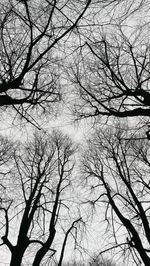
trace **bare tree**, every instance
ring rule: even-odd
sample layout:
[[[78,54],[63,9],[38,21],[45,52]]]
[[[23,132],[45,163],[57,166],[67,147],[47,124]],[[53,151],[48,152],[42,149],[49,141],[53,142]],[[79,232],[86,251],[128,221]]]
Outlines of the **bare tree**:
[[[34,266],[41,265],[42,261],[46,266],[54,258],[54,254],[57,252],[58,266],[62,265],[63,258],[68,239],[71,235],[77,244],[78,234],[78,230],[82,223],[82,218],[79,211],[79,205],[77,208],[73,194],[73,185],[77,184],[77,180],[74,180],[73,173],[76,147],[68,137],[59,132],[53,132],[52,135],[41,135],[35,134],[34,139],[25,145],[21,144],[14,152],[14,164],[11,170],[11,176],[8,177],[9,183],[6,183],[6,192],[9,193],[9,200],[3,200],[1,204],[1,212],[5,214],[2,215],[1,222],[3,229],[1,232],[2,245],[6,245],[11,253],[11,260],[10,265],[20,266],[26,253],[30,259],[28,262]],[[16,230],[15,228],[16,237],[12,238],[12,226],[16,222]],[[31,252],[33,252],[31,257]]]
[[[8,0],[0,2],[0,13],[1,17],[0,22],[0,44],[1,48],[0,57],[0,106],[4,108],[13,107],[14,110],[28,121],[33,122],[33,109],[44,113],[52,110],[56,103],[62,99],[60,89],[62,83],[60,76],[62,68],[59,66],[65,64],[60,62],[64,55],[68,57],[74,50],[83,49],[86,39],[86,50],[90,50],[93,59],[97,55],[96,60],[99,60],[101,57],[95,48],[99,50],[98,43],[91,39],[91,29],[93,34],[97,39],[97,29],[99,33],[99,22],[107,24],[111,21],[116,21],[117,16],[119,20],[124,20],[144,5],[146,1],[138,1],[136,4],[129,0],[126,6],[124,0],[119,2],[115,0],[111,1],[93,1],[89,0],[85,2],[81,1],[70,1],[64,0],[60,1],[54,0],[49,1],[47,0],[40,2],[36,0],[32,1],[22,1]],[[106,68],[111,72],[111,68],[109,60],[100,60],[101,64],[106,64]],[[80,88],[86,87],[84,82],[77,82]],[[106,13],[111,13],[106,23],[105,18]],[[109,46],[108,42],[102,42],[107,44],[106,51]],[[99,113],[104,112],[100,108]],[[75,38],[76,39],[76,46],[74,43]],[[118,16],[118,10],[121,11]],[[104,100],[106,104],[108,99]],[[92,40],[88,43],[87,40]],[[86,73],[87,77],[90,74]],[[110,99],[113,97],[111,94]],[[114,91],[112,94],[116,94]]]
[[[53,107],[56,102],[60,101],[61,97],[60,88],[60,79],[59,58],[61,58],[61,43],[72,33],[74,29],[78,27],[79,22],[90,5],[91,0],[79,4],[79,1],[56,1],[58,0],[44,1],[13,1],[7,0],[0,3],[0,37],[0,44],[1,48],[0,57],[0,106],[10,106],[17,111],[17,113],[31,121],[30,112],[36,107],[43,112]]]
[[[150,48],[148,22],[143,19],[140,26],[137,20],[126,21],[126,25],[122,24],[118,24],[106,26],[97,25],[97,33],[91,32],[90,38],[85,39],[85,41],[77,52],[76,57],[73,63],[70,63],[70,78],[78,94],[78,98],[76,102],[74,111],[76,112],[78,118],[103,116],[108,117],[120,117],[118,118],[141,116],[149,117],[150,113],[150,95],[149,91],[150,69],[149,46]],[[144,0],[143,4],[143,8],[150,10],[148,6]],[[139,8],[137,11],[140,17]],[[133,27],[129,26],[133,23]]]
[[[148,140],[137,140],[128,135],[123,128],[119,130],[97,130],[93,137],[89,142],[89,148],[83,158],[83,171],[92,193],[92,199],[88,200],[89,204],[97,208],[101,207],[101,215],[100,219],[104,219],[108,226],[111,230],[114,242],[105,249],[100,251],[100,254],[113,249],[120,249],[124,253],[126,262],[127,262],[130,256],[136,265],[141,265],[142,263],[147,266],[150,264],[150,258],[149,254],[150,250],[150,244],[149,205],[150,204],[149,197],[150,188],[149,184],[150,164],[149,157],[150,145]],[[106,210],[103,217],[102,210]],[[104,209],[102,206],[104,203]]]

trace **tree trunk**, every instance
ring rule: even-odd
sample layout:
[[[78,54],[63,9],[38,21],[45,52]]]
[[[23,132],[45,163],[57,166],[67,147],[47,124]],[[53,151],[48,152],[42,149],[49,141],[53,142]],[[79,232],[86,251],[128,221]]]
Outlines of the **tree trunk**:
[[[19,250],[19,249],[17,246],[16,249],[15,247],[11,257],[10,266],[21,266],[21,264],[25,250],[23,251],[24,250]]]
[[[40,266],[40,264],[42,260],[46,254],[49,250],[53,241],[55,236],[55,232],[56,232],[54,228],[51,232],[50,236],[49,237],[45,243],[37,252],[34,260],[32,266]]]
[[[40,264],[46,253],[48,252],[49,248],[41,248],[37,253],[36,255],[33,263],[32,266],[40,266]]]
[[[13,249],[11,257],[10,266],[20,266],[25,252],[26,250],[29,245],[29,241],[27,237],[23,237],[25,238],[20,238],[16,246],[13,247]]]

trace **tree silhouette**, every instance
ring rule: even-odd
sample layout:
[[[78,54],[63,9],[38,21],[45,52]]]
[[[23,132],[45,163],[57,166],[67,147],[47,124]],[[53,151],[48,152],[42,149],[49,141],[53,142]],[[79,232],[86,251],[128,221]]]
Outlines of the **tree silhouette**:
[[[150,262],[149,249],[150,242],[149,209],[149,189],[150,191],[149,180],[150,164],[149,159],[150,145],[148,140],[137,140],[128,135],[129,133],[122,128],[119,130],[98,130],[89,141],[89,148],[83,158],[83,172],[89,183],[93,196],[90,201],[95,207],[104,204],[105,208],[105,220],[112,229],[112,235],[114,238],[114,242],[106,251],[113,249],[121,249],[125,256],[130,256],[138,266],[142,261],[144,265],[148,266]]]
[[[78,0],[77,3],[77,9],[73,9],[74,5],[74,1],[58,1],[54,0],[50,1],[45,0],[41,2],[35,0],[31,1],[10,1],[8,0],[0,4],[1,9],[0,32],[0,44],[1,48],[0,59],[0,106],[11,106],[23,117],[29,119],[30,113],[37,105],[42,112],[48,111],[61,99],[60,86],[60,71],[58,61],[60,50],[60,43],[63,43],[63,39],[77,27],[80,20],[83,16],[90,4],[91,0],[88,0],[84,5],[80,5],[80,13],[78,9]],[[72,8],[73,16],[68,12]]]
[[[52,135],[41,135],[35,134],[34,138],[25,145],[21,144],[13,151],[14,162],[14,166],[11,160],[11,173],[7,172],[8,177],[2,183],[5,188],[5,196],[1,201],[1,224],[3,225],[1,229],[1,246],[6,245],[11,253],[11,260],[10,265],[21,265],[28,254],[29,259],[28,262],[35,266],[50,262],[58,252],[57,258],[59,266],[62,266],[63,258],[68,239],[72,235],[74,240],[78,241],[77,233],[78,229],[83,223],[79,212],[79,208],[73,200],[73,187],[74,179],[73,175],[74,161],[74,156],[76,151],[76,147],[68,137],[59,132],[53,132]],[[11,240],[12,228],[13,221],[17,224],[16,231],[16,237]],[[58,244],[59,250],[57,248]],[[32,256],[30,255],[32,251]]]
[[[150,116],[150,99],[149,84],[150,80],[149,45],[149,34],[148,23],[141,22],[141,26],[136,19],[132,29],[130,26],[130,21],[124,21],[113,24],[113,17],[111,26],[111,21],[109,27],[104,25],[101,30],[100,25],[97,35],[91,31],[91,37],[86,39],[76,54],[76,60],[70,63],[70,79],[74,86],[78,94],[78,99],[74,105],[74,111],[76,114],[78,119],[89,117],[115,117],[119,118],[143,116],[148,117]],[[149,7],[143,2],[140,7],[144,9]],[[135,11],[139,14],[139,9]]]

